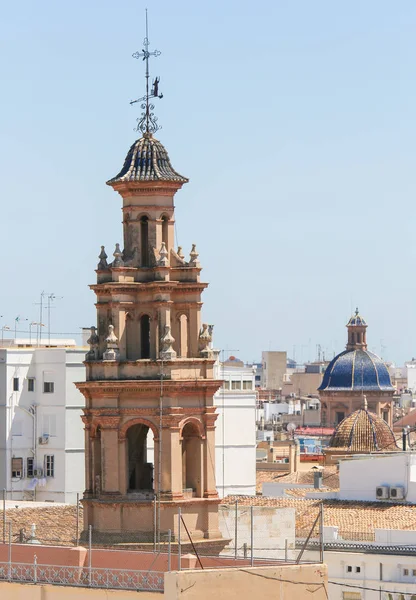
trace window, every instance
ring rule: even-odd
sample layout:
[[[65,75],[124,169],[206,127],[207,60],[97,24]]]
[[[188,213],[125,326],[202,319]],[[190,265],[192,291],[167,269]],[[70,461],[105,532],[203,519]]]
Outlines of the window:
[[[42,416],[42,430],[41,432],[42,436],[56,436],[56,415],[54,414],[50,415],[46,414]]]
[[[26,477],[29,478],[33,478],[34,474],[34,458],[32,457],[27,457],[26,470]]]
[[[43,371],[43,392],[46,393],[53,393],[54,391],[55,374],[54,371]]]
[[[28,378],[28,391],[30,392],[34,392],[35,390],[35,378]]]
[[[347,572],[352,572],[352,566],[347,566]]]
[[[13,420],[12,425],[12,435],[15,436],[22,436],[23,432],[23,421],[15,417]]]
[[[241,381],[232,381],[231,384],[231,389],[234,390],[241,390]]]
[[[357,566],[355,569],[356,574],[357,573],[360,573],[361,571],[361,567]]]
[[[46,455],[45,458],[45,473],[46,477],[54,477],[54,455]]]
[[[416,574],[416,569],[413,569],[412,572],[412,574],[415,578]]]
[[[246,390],[251,390],[252,388],[252,381],[250,380],[247,380],[243,381],[243,389]]]
[[[361,600],[361,594],[360,592],[344,591],[342,596],[342,600]]]
[[[23,466],[23,458],[12,458],[12,466],[11,464],[12,472],[12,478],[22,478]]]
[[[140,339],[141,345],[140,343],[141,348],[140,357],[143,359],[150,359],[150,315],[143,315],[140,319]]]
[[[148,230],[148,217],[144,216],[140,220],[141,253],[141,267],[149,267],[149,253]]]
[[[167,216],[163,216],[162,219],[162,242],[164,242],[166,246],[167,250],[168,248],[168,230],[169,224],[168,226],[169,220]]]
[[[228,381],[224,381],[223,388],[226,390],[230,390],[230,382]]]
[[[19,378],[15,377],[14,379],[13,377],[13,391],[19,391]]]
[[[407,569],[403,569],[403,574],[404,576],[408,576],[409,574],[409,570]]]

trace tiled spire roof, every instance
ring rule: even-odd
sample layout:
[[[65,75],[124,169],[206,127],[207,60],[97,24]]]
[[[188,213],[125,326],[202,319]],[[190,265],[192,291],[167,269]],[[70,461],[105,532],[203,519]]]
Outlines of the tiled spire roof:
[[[189,180],[182,176],[173,169],[167,152],[163,145],[149,133],[145,133],[142,138],[136,141],[131,147],[127,155],[122,170],[115,176],[106,183],[110,185],[120,182],[128,182],[167,181],[185,183]]]

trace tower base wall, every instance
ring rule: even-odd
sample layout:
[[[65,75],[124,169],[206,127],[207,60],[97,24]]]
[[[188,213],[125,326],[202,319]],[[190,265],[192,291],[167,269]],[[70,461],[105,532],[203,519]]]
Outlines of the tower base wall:
[[[157,501],[149,502],[86,499],[82,501],[84,509],[84,530],[81,537],[85,540],[88,536],[88,529],[91,524],[93,533],[93,542],[106,544],[152,542],[158,529],[160,512],[160,540],[166,542],[168,538],[168,531],[171,530],[171,541],[177,541],[179,536],[179,508],[193,541],[215,539],[221,539],[222,535],[219,529],[218,510],[219,499],[203,499],[195,498],[187,501],[180,501],[160,502],[160,509]],[[188,542],[189,538],[183,523],[181,523],[180,532],[181,541]]]

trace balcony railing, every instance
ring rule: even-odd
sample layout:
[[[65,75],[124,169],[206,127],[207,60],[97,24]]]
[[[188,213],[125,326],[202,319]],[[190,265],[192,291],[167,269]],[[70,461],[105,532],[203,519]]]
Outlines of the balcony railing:
[[[110,589],[121,589],[141,591],[164,591],[164,573],[152,571],[141,571],[122,569],[70,566],[47,565],[37,564],[36,560],[32,564],[16,563],[12,562],[0,563],[0,580],[12,582],[39,584],[50,584],[66,586],[88,587]]]

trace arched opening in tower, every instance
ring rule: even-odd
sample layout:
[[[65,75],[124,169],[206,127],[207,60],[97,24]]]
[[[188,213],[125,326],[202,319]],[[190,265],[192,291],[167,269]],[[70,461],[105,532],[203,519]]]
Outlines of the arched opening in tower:
[[[146,492],[153,491],[153,463],[148,461],[148,439],[149,427],[143,424],[137,424],[130,427],[127,432],[127,447],[128,459],[127,486],[128,492]]]
[[[139,335],[139,329],[138,322],[127,313],[126,319],[125,332],[126,358],[129,360],[136,360],[140,358]]]
[[[140,358],[145,359],[150,358],[150,319],[149,315],[143,315],[140,319]]]
[[[140,220],[140,237],[141,259],[141,267],[149,267],[149,250],[148,227],[148,217],[144,216]]]
[[[168,248],[168,224],[169,220],[167,216],[163,216],[162,219],[162,242],[164,242],[166,246],[167,250]]]
[[[202,473],[201,450],[201,438],[197,427],[192,423],[187,423],[182,430],[182,478],[183,490],[192,491],[193,495],[197,497],[202,497]]]

